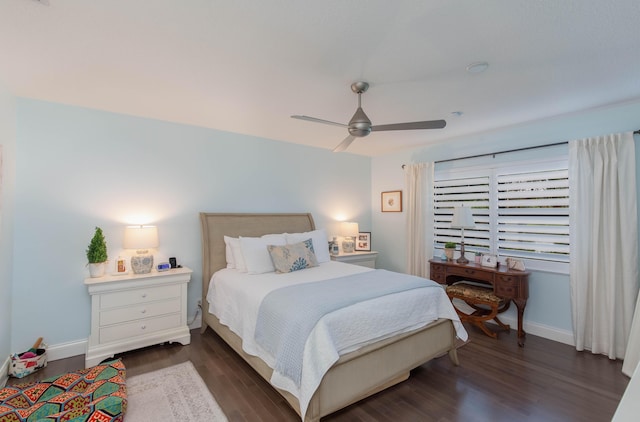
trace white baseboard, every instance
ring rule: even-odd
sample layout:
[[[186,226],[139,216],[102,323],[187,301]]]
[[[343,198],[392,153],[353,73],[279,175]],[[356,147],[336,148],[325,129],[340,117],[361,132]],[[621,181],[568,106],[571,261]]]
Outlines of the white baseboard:
[[[527,321],[526,318],[523,322],[523,328],[526,333],[534,335],[558,342],[572,346],[575,346],[573,331],[563,330],[556,327],[548,326],[543,324]],[[510,314],[508,311],[507,313],[499,315],[500,320],[506,324],[510,325],[513,330],[518,328],[516,313]],[[471,313],[475,311],[465,303],[457,300],[455,304],[462,312]],[[488,323],[497,325],[494,320],[488,321]]]
[[[80,340],[52,345],[47,345],[47,361],[53,361],[63,359],[71,357],[85,354],[87,345],[87,339],[83,340]]]
[[[187,319],[187,321],[190,330],[194,330],[194,329],[202,327],[202,309],[200,309],[200,304],[196,309],[196,314],[193,316]]]
[[[202,327],[202,316],[199,312],[194,319],[193,317],[193,321],[190,325],[189,323],[189,329],[192,330]]]
[[[573,346],[575,345],[572,331],[563,330],[542,324],[527,322],[525,319],[524,324],[525,332],[565,344]],[[47,349],[47,357],[48,361],[53,361],[57,360],[85,354],[88,340],[85,339],[53,345],[49,345]],[[8,357],[0,369],[0,386],[5,385],[8,375],[10,360]],[[202,317],[200,311],[189,325],[189,329],[196,329],[202,327]],[[501,316],[500,319],[505,323],[511,325],[512,328],[517,327],[517,319],[507,316]],[[491,320],[490,323],[495,323]]]
[[[555,327],[548,326],[543,324],[528,322],[525,320],[523,323],[523,328],[526,333],[534,335],[558,342],[572,346],[575,346],[573,331],[562,330]],[[501,315],[500,320],[509,325],[514,329],[517,329],[517,318]],[[494,320],[488,322],[495,324]]]
[[[47,350],[47,361],[53,361],[67,358],[80,355],[84,355],[86,351],[88,339],[80,340],[52,345],[48,345]],[[193,318],[193,322],[189,325],[189,329],[196,329],[201,327],[202,322],[201,313],[197,313],[199,314]],[[8,373],[8,363],[6,369],[3,373]]]
[[[0,367],[0,388],[2,388],[6,385],[9,375],[8,376],[9,370],[9,366],[11,361],[10,357],[7,357]]]

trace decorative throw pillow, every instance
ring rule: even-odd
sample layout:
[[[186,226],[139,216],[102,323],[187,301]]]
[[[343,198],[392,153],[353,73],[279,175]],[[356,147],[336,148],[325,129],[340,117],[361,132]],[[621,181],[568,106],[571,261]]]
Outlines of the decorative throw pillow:
[[[312,240],[308,239],[302,242],[282,246],[274,245],[266,246],[271,257],[276,273],[287,273],[313,267],[318,266],[318,261],[314,252]]]

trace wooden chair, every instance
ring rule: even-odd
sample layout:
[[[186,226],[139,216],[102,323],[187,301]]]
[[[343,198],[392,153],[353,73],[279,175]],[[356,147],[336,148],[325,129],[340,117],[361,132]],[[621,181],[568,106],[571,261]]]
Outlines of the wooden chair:
[[[497,323],[499,327],[505,330],[510,330],[510,326],[501,322],[497,315],[507,310],[510,305],[510,300],[506,301],[494,294],[492,288],[466,282],[461,282],[446,287],[446,291],[448,296],[451,300],[458,315],[463,322],[467,321],[481,329],[487,335],[493,338],[497,338],[497,333],[488,329],[485,322],[493,319]],[[463,301],[474,310],[472,313],[468,314],[457,308],[453,299],[459,299]]]

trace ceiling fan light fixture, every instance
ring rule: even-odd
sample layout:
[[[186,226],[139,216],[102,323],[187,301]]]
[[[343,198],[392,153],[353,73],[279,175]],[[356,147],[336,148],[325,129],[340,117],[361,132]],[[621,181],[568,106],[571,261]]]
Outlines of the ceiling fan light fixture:
[[[349,134],[338,146],[333,149],[334,153],[343,151],[357,138],[368,136],[373,131],[419,130],[420,129],[440,129],[446,126],[445,120],[438,120],[398,123],[373,126],[371,121],[361,107],[361,96],[369,87],[368,82],[356,82],[351,85],[352,91],[358,95],[358,108],[347,125],[339,123],[302,115],[292,115],[291,118],[338,126],[347,127]]]

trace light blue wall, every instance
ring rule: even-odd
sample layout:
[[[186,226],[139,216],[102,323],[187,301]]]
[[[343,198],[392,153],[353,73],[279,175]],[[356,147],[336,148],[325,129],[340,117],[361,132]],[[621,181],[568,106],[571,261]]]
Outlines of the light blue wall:
[[[152,223],[158,226],[160,246],[156,254],[156,262],[175,255],[179,262],[195,270],[189,288],[189,317],[193,317],[201,291],[201,245],[198,212],[312,212],[317,226],[327,228],[329,235],[337,232],[337,219],[358,220],[362,231],[370,231],[371,159],[364,157],[219,131],[25,99],[17,99],[17,169],[13,298],[22,305],[13,309],[13,348],[17,350],[29,346],[37,336],[43,336],[50,345],[87,339],[90,329],[90,299],[82,280],[87,276],[85,251],[96,225],[105,231],[111,262],[120,255],[124,226],[133,223]]]
[[[0,160],[0,279],[0,368],[10,353],[10,341],[12,329],[11,311],[13,254],[13,224],[14,208],[15,162],[14,158],[15,148],[15,98],[0,84],[0,144],[2,149]],[[4,374],[0,374],[1,379]]]
[[[189,288],[189,316],[193,317],[201,289],[201,265],[198,215],[199,211],[222,212],[313,212],[317,227],[326,227],[330,235],[338,232],[337,219],[357,220],[362,231],[372,231],[373,248],[379,251],[379,267],[400,271],[405,271],[405,213],[380,213],[380,191],[404,189],[403,163],[439,160],[636,129],[640,126],[640,102],[508,128],[429,147],[372,159],[219,131],[25,99],[15,100],[0,89],[0,141],[3,146],[2,222],[0,268],[0,356],[26,348],[40,335],[52,344],[86,340],[89,333],[89,298],[82,281],[88,274],[84,252],[96,225],[105,229],[111,259],[125,252],[121,248],[123,226],[133,222],[155,223],[159,228],[161,244],[155,258],[159,260],[176,255],[181,263],[196,270]],[[571,331],[568,276],[534,272],[525,320],[561,332]],[[9,312],[11,302],[21,304]]]
[[[406,163],[436,161],[566,141],[605,134],[635,130],[640,128],[640,102],[627,103],[510,127],[499,130],[463,137],[427,147],[374,158],[372,164],[372,213],[374,234],[380,241],[376,247],[380,252],[379,262],[384,267],[402,272],[406,269],[405,231],[405,214],[380,213],[380,192],[387,190],[404,189],[404,174],[400,166]],[[533,272],[530,278],[530,295],[525,314],[525,322],[535,326],[555,339],[566,340],[572,336],[572,327],[569,279],[568,275],[542,272]],[[516,153],[518,158],[540,158],[542,149]],[[637,180],[640,180],[640,144],[636,135],[636,146]],[[554,151],[566,152],[566,146],[559,146]],[[481,160],[465,160],[464,164],[474,163],[478,164]],[[450,125],[455,125],[455,120],[451,118]],[[554,157],[545,150],[546,156]]]

